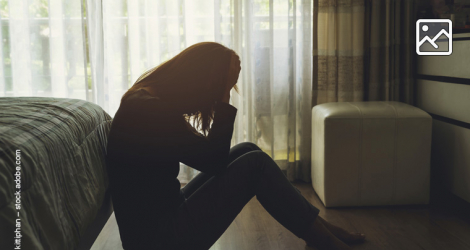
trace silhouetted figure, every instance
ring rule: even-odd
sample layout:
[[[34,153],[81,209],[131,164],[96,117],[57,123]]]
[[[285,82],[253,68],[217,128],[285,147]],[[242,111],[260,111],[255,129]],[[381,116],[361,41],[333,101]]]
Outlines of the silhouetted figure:
[[[264,208],[279,222],[297,236],[320,249],[350,249],[344,242],[363,241],[363,236],[349,232],[328,223],[318,216],[319,210],[310,204],[288,180],[274,161],[255,144],[246,142],[230,146],[237,109],[229,104],[230,91],[236,84],[241,67],[238,54],[218,43],[204,42],[190,46],[175,57],[142,75],[122,97],[120,106],[114,118],[108,140],[106,161],[114,209],[124,250],[143,249],[209,249],[219,238],[255,194]],[[178,178],[179,161],[201,172],[181,190]],[[190,118],[194,118],[195,129],[190,123]]]

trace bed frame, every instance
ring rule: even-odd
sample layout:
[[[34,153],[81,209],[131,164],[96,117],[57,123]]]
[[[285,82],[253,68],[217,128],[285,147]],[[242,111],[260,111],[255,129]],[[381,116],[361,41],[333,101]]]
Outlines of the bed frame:
[[[114,210],[113,209],[109,187],[105,194],[102,205],[98,211],[96,217],[84,233],[76,250],[90,250],[93,245],[95,241],[98,237]]]

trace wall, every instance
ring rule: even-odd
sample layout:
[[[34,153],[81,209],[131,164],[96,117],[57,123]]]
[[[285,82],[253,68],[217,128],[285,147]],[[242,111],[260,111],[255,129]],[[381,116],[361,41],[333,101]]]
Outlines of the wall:
[[[430,113],[433,117],[432,158],[432,178],[435,183],[467,201],[470,202],[470,33],[465,34],[454,34],[453,39],[453,53],[449,56],[418,56],[416,96],[416,106]]]

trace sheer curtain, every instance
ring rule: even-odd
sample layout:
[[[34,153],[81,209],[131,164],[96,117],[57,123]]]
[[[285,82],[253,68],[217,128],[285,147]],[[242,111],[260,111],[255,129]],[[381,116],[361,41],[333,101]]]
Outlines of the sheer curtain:
[[[313,8],[311,0],[105,0],[11,0],[6,3],[8,16],[4,17],[2,6],[2,64],[0,81],[0,94],[6,96],[22,96],[27,95],[77,98],[91,101],[100,105],[113,117],[119,106],[120,98],[143,72],[169,59],[190,45],[204,41],[215,41],[235,50],[241,59],[242,67],[238,83],[240,95],[232,91],[231,103],[238,109],[232,145],[246,141],[254,142],[277,162],[290,180],[300,179],[310,181],[310,121],[312,85],[312,18]],[[189,181],[198,172],[182,164],[179,178],[182,183]],[[41,15],[31,10],[44,10]]]
[[[87,100],[87,90],[90,83],[87,78],[85,49],[84,44],[82,10],[80,1],[44,0],[0,0],[0,39],[1,43],[0,50],[1,61],[0,74],[0,96],[32,96],[73,98]]]

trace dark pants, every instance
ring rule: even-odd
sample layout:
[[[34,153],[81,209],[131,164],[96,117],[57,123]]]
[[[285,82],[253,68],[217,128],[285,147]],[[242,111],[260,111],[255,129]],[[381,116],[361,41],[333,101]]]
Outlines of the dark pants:
[[[266,210],[281,224],[298,237],[304,239],[304,234],[309,226],[318,215],[319,210],[308,202],[295,187],[291,184],[271,157],[262,151],[254,143],[244,142],[231,148],[229,157],[230,161],[225,172],[219,175],[211,176],[201,172],[188,183],[182,190],[186,199],[179,207],[172,224],[172,228],[174,235],[175,249],[209,249],[227,229],[246,204],[256,195],[257,199]]]

